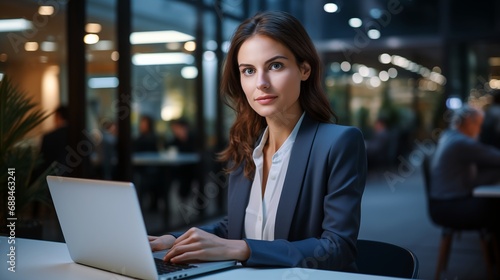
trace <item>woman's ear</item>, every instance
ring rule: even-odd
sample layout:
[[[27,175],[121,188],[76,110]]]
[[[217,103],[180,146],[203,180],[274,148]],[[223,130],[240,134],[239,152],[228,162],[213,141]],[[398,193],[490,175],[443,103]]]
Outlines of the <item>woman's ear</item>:
[[[311,72],[311,68],[309,63],[304,61],[300,67],[301,73],[301,79],[302,81],[306,81],[309,77]]]

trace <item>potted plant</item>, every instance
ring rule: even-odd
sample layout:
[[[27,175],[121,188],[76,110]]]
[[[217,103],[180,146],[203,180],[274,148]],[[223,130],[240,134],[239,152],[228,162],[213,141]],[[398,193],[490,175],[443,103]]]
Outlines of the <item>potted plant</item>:
[[[27,144],[25,140],[27,133],[44,121],[50,115],[37,108],[36,104],[25,93],[21,91],[5,76],[0,83],[0,189],[0,204],[2,208],[0,212],[0,232],[9,235],[15,233],[16,237],[41,238],[41,223],[34,221],[27,210],[35,201],[48,202],[49,198],[45,177],[51,170],[47,170],[37,178],[32,178],[33,171],[41,163],[41,159],[36,148]]]

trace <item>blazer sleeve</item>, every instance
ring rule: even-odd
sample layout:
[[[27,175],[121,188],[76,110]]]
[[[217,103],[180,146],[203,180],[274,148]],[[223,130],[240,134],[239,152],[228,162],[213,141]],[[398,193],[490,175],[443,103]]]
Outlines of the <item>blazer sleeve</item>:
[[[228,221],[227,216],[215,223],[210,225],[200,226],[199,228],[202,230],[215,235],[222,238],[228,238]],[[184,231],[182,232],[173,232],[167,233],[171,235],[173,235],[176,239],[180,236],[185,233]]]
[[[300,199],[294,214],[295,225],[291,229],[291,235],[299,236],[303,239],[292,240],[280,239],[268,241],[245,239],[251,251],[250,257],[243,265],[252,266],[263,266],[304,267],[336,270],[355,271],[354,261],[356,256],[356,242],[359,231],[361,211],[361,200],[365,185],[366,177],[366,153],[362,135],[357,128],[347,128],[334,135],[319,134],[317,141],[330,143],[321,153],[313,147],[312,153],[320,156],[311,158],[307,168],[305,180]],[[303,188],[311,188],[314,193],[310,195],[313,199],[301,200],[307,191]]]

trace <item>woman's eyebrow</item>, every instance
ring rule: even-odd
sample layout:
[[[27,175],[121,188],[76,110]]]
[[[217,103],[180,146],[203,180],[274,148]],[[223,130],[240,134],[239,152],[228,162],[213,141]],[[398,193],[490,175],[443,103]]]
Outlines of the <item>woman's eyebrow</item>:
[[[271,62],[272,61],[279,59],[284,59],[288,60],[288,57],[281,55],[277,55],[265,61],[265,64],[267,64]],[[237,66],[239,67],[245,67],[252,66],[254,65],[243,63],[242,63]]]

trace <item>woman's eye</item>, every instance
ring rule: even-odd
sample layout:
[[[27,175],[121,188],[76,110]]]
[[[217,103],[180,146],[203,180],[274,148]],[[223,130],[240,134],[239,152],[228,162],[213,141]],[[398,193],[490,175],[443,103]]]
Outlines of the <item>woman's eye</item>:
[[[282,68],[282,64],[280,63],[273,63],[270,65],[270,69],[275,70],[281,69]]]
[[[244,69],[243,69],[242,73],[246,75],[251,75],[256,72],[255,71],[255,70],[250,68],[246,68]]]

